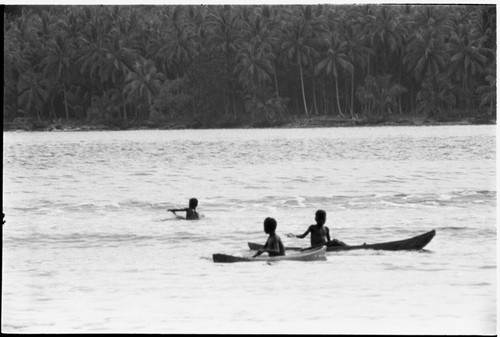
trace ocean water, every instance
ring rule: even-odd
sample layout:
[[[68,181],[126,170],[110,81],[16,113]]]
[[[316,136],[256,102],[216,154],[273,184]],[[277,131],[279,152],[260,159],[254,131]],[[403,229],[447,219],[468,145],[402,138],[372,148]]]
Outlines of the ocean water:
[[[158,130],[87,132],[3,132],[3,212],[7,215],[3,227],[2,282],[2,332],[17,333],[272,333],[309,334],[495,334],[497,330],[496,126],[427,126],[407,127],[220,130]],[[357,251],[328,253],[326,261],[216,264],[211,260],[214,253],[248,256],[247,242],[266,242],[262,224],[265,217],[274,217],[278,223],[277,233],[286,245],[307,247],[309,239],[288,238],[285,233],[301,234],[312,224],[317,209],[325,209],[331,236],[349,244],[374,243],[405,239],[435,229],[436,237],[420,252]],[[167,209],[187,206],[190,197],[198,198],[201,221],[177,220]]]

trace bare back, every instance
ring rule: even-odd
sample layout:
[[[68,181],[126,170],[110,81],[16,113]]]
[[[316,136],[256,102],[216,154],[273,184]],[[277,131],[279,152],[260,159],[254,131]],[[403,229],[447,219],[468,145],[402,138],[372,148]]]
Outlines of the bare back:
[[[276,256],[285,255],[285,248],[282,242],[280,237],[276,234],[271,234],[273,235],[270,235],[266,242],[264,246],[264,248],[266,248],[272,250],[268,252],[269,256]]]
[[[186,220],[198,220],[199,218],[199,214],[193,209],[187,208],[186,211]]]

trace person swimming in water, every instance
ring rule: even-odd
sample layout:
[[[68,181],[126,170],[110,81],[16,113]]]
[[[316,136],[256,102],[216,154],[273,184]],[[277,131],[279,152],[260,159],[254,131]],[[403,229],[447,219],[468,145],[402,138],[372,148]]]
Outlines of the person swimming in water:
[[[174,215],[179,216],[175,213],[185,211],[186,215],[185,219],[188,220],[199,220],[199,215],[197,211],[196,212],[196,208],[198,205],[198,200],[195,198],[191,198],[189,201],[189,206],[188,208],[176,209],[168,209],[168,211],[172,212]]]

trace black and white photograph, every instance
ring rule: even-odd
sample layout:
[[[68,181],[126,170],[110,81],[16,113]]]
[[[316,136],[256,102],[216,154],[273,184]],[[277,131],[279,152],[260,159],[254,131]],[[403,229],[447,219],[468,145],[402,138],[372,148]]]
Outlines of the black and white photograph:
[[[497,335],[497,323],[497,23],[496,2],[437,2],[433,3],[321,2],[86,2],[69,3],[4,3],[2,234],[1,333],[14,334],[118,334],[461,335]]]

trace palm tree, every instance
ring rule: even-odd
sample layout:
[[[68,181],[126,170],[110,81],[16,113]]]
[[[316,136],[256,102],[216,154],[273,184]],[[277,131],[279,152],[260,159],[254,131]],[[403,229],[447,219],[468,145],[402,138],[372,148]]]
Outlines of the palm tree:
[[[232,84],[233,80],[230,76],[233,72],[234,56],[238,49],[237,43],[238,39],[238,33],[241,27],[240,19],[239,19],[234,10],[233,11],[229,5],[215,7],[215,10],[209,13],[206,25],[209,32],[208,39],[209,44],[214,48],[223,52],[226,58],[226,73],[228,77],[226,79],[226,84],[230,92],[230,99],[228,103],[227,94],[225,95],[226,105],[225,113],[227,114],[229,110],[229,106],[232,105],[233,109],[233,115],[236,116],[236,107],[234,87]]]
[[[346,117],[342,112],[340,105],[338,85],[338,78],[341,69],[345,70],[352,74],[353,70],[353,66],[347,54],[347,42],[341,39],[339,35],[335,34],[331,34],[328,39],[324,40],[327,46],[327,50],[317,65],[315,69],[316,74],[324,73],[333,77],[335,84],[335,92],[337,103],[338,112],[342,117]]]
[[[79,37],[77,41],[78,49],[77,61],[76,61],[82,75],[87,75],[89,79],[98,79],[102,82],[105,81],[104,65],[106,61],[106,52],[104,48],[103,34],[99,30],[99,18],[97,17],[91,22],[89,22],[85,29]]]
[[[159,45],[155,54],[156,59],[160,61],[164,72],[174,78],[183,77],[187,67],[192,58],[195,53],[196,49],[194,27],[185,17],[185,6],[173,6],[167,8],[166,13],[162,14],[161,18],[164,23],[164,32],[160,33]]]
[[[58,87],[62,87],[66,117],[67,121],[69,118],[69,112],[67,96],[67,88],[70,78],[69,78],[73,68],[73,63],[71,57],[72,53],[72,47],[64,36],[58,34],[55,39],[50,39],[47,43],[47,56],[42,63],[43,64],[45,76],[52,78]]]
[[[271,75],[273,71],[272,62],[272,54],[266,51],[266,50],[262,45],[257,42],[253,43],[248,43],[242,48],[240,50],[237,56],[238,63],[235,68],[235,73],[238,74],[238,78],[245,88],[253,90],[254,92],[257,87],[263,88],[266,82],[271,82]]]
[[[383,73],[389,73],[392,68],[391,61],[392,57],[400,43],[400,30],[398,22],[398,14],[392,7],[386,6],[379,7],[379,9],[374,19],[370,20],[369,28],[371,32],[369,36],[370,38],[370,45],[372,49],[379,58],[376,65],[379,64],[382,66],[379,70]]]
[[[468,83],[473,83],[472,79],[476,76],[484,73],[488,59],[487,54],[493,52],[486,48],[482,47],[480,38],[474,38],[470,36],[468,26],[462,25],[458,29],[458,31],[453,32],[447,44],[447,49],[451,56],[450,63],[449,73],[455,76],[462,81],[462,88],[464,92],[465,104],[466,108],[470,102],[470,95],[473,90],[469,90]]]
[[[370,76],[365,79],[365,83],[357,90],[358,97],[364,106],[365,114],[371,113],[375,111],[384,119],[387,119],[389,112],[394,112],[397,108],[397,99],[406,89],[402,86],[391,81],[391,75],[385,75],[374,77]]]
[[[235,54],[237,50],[237,46],[236,43],[238,39],[238,33],[241,26],[239,19],[233,10],[225,6],[222,7],[218,6],[215,10],[208,15],[207,24],[210,34],[208,38],[211,46],[222,51],[226,54],[227,60],[230,63],[231,56]]]
[[[402,93],[406,92],[406,88],[396,83],[392,82],[392,75],[387,75],[383,76],[379,76],[377,79],[378,83],[377,84],[376,98],[379,109],[379,113],[387,120],[389,113],[393,113],[397,111],[398,103],[398,98]]]
[[[348,58],[349,62],[353,65],[351,75],[351,101],[350,110],[351,118],[354,118],[354,108],[355,84],[355,72],[356,68],[360,66],[363,67],[365,64],[369,56],[370,50],[364,46],[363,39],[363,35],[360,26],[352,23],[345,26],[345,31],[346,51]]]
[[[478,87],[477,92],[481,95],[481,99],[480,106],[490,106],[491,111],[495,111],[496,97],[496,93],[497,89],[496,84],[496,72],[494,67],[488,67],[486,70],[486,75],[485,79],[488,84]]]
[[[56,25],[59,30],[64,32],[67,34],[67,38],[74,42],[76,41],[81,32],[84,28],[86,21],[83,17],[83,12],[81,8],[77,6],[69,6],[65,8],[64,7],[62,12],[58,17]]]
[[[306,25],[311,32],[312,36],[317,37],[328,32],[328,20],[327,16],[322,13],[324,9],[323,5],[299,5],[297,8],[297,19],[301,21],[305,25]]]
[[[4,30],[4,110],[5,114],[13,113],[14,117],[17,112],[16,103],[17,105],[17,84],[20,75],[26,71],[31,66],[25,55],[32,52],[27,48],[22,49],[22,41],[20,32],[15,22],[5,25],[7,26]]]
[[[455,104],[455,97],[452,91],[452,86],[449,80],[442,74],[435,76],[431,76],[424,81],[422,88],[417,95],[417,112],[424,113],[429,117],[441,116],[444,108],[448,108]]]
[[[198,6],[189,6],[187,13],[187,18],[189,26],[193,35],[192,39],[194,48],[194,53],[193,58],[197,55],[204,49],[208,47],[208,31],[206,22],[207,20],[206,7]]]
[[[32,68],[21,75],[18,84],[18,95],[19,106],[21,106],[26,113],[31,114],[35,113],[39,122],[41,122],[39,111],[43,108],[43,104],[48,100],[47,80],[43,78],[39,78]]]
[[[327,17],[324,5],[299,5],[295,11],[298,19],[305,25],[310,32],[309,41],[310,39],[310,45],[314,51],[319,50],[322,40],[328,33],[328,17]],[[314,71],[314,66],[317,62],[317,58],[319,57],[319,52],[313,52],[310,57],[310,61],[308,65],[306,65],[312,76],[312,90],[313,105],[310,110],[314,110],[316,115],[318,115],[316,93],[316,75]]]
[[[276,66],[275,62],[278,58],[279,42],[276,32],[278,27],[276,16],[269,9],[269,7],[264,6],[255,9],[249,19],[246,23],[245,28],[241,30],[241,34],[239,37],[240,43],[244,46],[248,44],[255,44],[259,46],[259,50],[264,54],[266,59],[270,61],[272,69],[272,74],[274,78],[275,92],[276,97],[279,97],[279,89]]]
[[[281,49],[285,54],[288,60],[298,65],[299,67],[304,111],[307,116],[308,111],[305,94],[304,81],[303,66],[306,66],[310,64],[312,56],[316,54],[317,52],[312,45],[312,42],[310,38],[312,33],[309,25],[305,25],[302,21],[295,20],[291,22],[288,22],[283,31],[283,39],[281,45]]]
[[[431,31],[425,31],[421,33],[417,32],[410,40],[406,48],[406,54],[403,59],[407,67],[408,71],[412,72],[417,82],[421,83],[425,76],[430,73],[435,74],[439,73],[445,66],[447,58],[447,54],[445,50],[442,41]]]
[[[142,60],[134,65],[134,71],[128,74],[126,80],[126,84],[123,90],[130,100],[134,98],[142,98],[146,104],[147,114],[148,119],[152,104],[153,96],[157,94],[162,83],[165,79],[165,74],[158,72],[152,61],[148,60]]]
[[[488,6],[480,7],[476,12],[473,20],[471,24],[471,33],[474,36],[482,39],[482,46],[493,50],[496,49],[496,7],[492,5],[493,6]],[[492,57],[491,61],[493,62],[496,59]]]
[[[134,70],[134,66],[138,57],[136,53],[133,49],[127,47],[124,43],[118,36],[108,35],[105,41],[106,42],[102,49],[105,57],[102,64],[104,79],[105,81],[109,81],[114,84],[118,83],[120,81],[120,77],[125,77],[129,72]]]
[[[126,99],[124,93],[125,80],[130,72],[134,72],[134,66],[137,59],[137,56],[135,51],[125,46],[124,41],[114,34],[110,34],[106,40],[107,42],[103,50],[107,56],[103,62],[103,67],[106,81],[111,83],[112,88],[117,89],[121,92],[121,101],[123,108],[123,120],[126,126],[128,119],[127,112]]]
[[[192,35],[187,35],[185,30],[178,30],[175,35],[170,35],[170,39],[168,41],[166,46],[168,50],[167,61],[175,67],[174,73],[176,74],[176,77],[182,77],[184,74],[187,66],[191,60],[192,56],[195,52],[195,43]]]
[[[450,28],[451,21],[449,19],[450,8],[447,6],[441,6],[437,5],[435,6],[420,6],[416,7],[415,12],[412,16],[412,19],[408,22],[412,29],[420,32],[429,31],[441,32],[443,34],[447,32]]]

